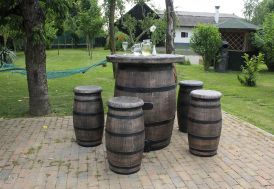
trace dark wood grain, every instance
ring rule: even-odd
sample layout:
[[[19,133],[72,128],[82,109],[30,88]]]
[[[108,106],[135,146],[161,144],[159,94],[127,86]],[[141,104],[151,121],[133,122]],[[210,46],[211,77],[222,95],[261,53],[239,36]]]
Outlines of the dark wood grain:
[[[176,88],[175,77],[173,71],[173,67],[171,63],[166,64],[162,64],[162,62],[158,62],[158,64],[137,64],[127,63],[118,64],[118,69],[116,81],[115,86],[115,96],[133,96],[141,98],[146,104],[150,104],[148,108],[144,108],[145,130],[146,134],[146,138],[145,151],[156,150],[161,149],[169,145],[172,133],[175,114],[176,108]]]
[[[217,152],[218,146],[220,138],[222,126],[222,117],[220,99],[222,94],[216,91],[202,90],[195,90],[191,92],[191,100],[188,117],[188,133],[189,149],[192,154],[200,156],[214,156]]]
[[[179,90],[177,104],[177,117],[179,129],[179,131],[186,133],[187,133],[187,131],[188,125],[187,127],[188,121],[188,114],[190,103],[190,92],[197,89],[202,89],[203,85],[203,82],[200,81],[190,80],[179,81]]]
[[[102,88],[95,86],[81,86],[74,89],[75,97],[74,95],[73,118],[73,122],[75,133],[77,143],[82,146],[89,147],[100,145],[102,143],[102,139],[104,124],[104,116],[103,103],[101,98],[101,94]]]
[[[110,99],[108,105],[109,108],[107,118],[105,135],[106,141],[107,157],[109,164],[110,169],[115,172],[121,174],[131,174],[136,172],[140,170],[141,163],[144,146],[145,133],[144,126],[144,120],[142,107],[143,101],[135,97],[115,97]]]

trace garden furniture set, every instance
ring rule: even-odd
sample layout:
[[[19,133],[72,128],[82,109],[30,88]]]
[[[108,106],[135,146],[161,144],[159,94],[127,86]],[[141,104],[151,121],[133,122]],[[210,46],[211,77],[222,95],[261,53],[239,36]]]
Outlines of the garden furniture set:
[[[115,173],[124,174],[130,174],[138,172],[140,170],[143,152],[147,152],[164,148],[169,145],[171,139],[176,109],[176,74],[173,63],[182,61],[183,57],[178,55],[136,56],[132,55],[111,55],[107,57],[108,61],[117,64],[117,73],[116,77],[114,97],[108,100],[108,109],[105,132],[105,138],[107,154],[110,169]],[[203,84],[201,81],[188,80],[179,82],[180,87],[178,96],[177,109],[178,124],[180,132],[188,132],[189,150],[192,154],[200,156],[212,156],[216,154],[220,137],[222,124],[222,118],[220,102],[221,94],[220,92],[209,90],[202,90]],[[74,89],[75,96],[74,100],[73,117],[73,121],[77,143],[82,146],[96,146],[102,143],[104,127],[104,113],[103,104],[101,96],[102,88],[95,86],[79,86]]]

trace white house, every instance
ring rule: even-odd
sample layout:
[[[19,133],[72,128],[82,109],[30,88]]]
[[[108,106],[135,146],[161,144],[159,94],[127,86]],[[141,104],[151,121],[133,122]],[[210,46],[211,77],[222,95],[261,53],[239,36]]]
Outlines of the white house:
[[[199,24],[212,24],[221,23],[229,19],[241,19],[241,18],[233,14],[219,14],[218,10],[218,6],[215,13],[199,12],[192,12],[178,11],[177,10],[176,15],[179,21],[179,24],[175,31],[175,37],[174,41],[177,46],[188,46],[190,42],[190,38],[191,38],[193,32],[193,28]],[[163,11],[159,11],[157,14],[161,17],[163,16]]]
[[[258,29],[257,26],[247,22],[244,19],[233,14],[227,14],[219,13],[219,6],[215,6],[215,13],[201,12],[194,12],[176,11],[176,15],[178,19],[179,23],[178,27],[175,32],[175,44],[177,47],[184,46],[189,46],[194,27],[200,24],[215,24],[219,29],[222,35],[222,39],[228,42],[229,49],[234,51],[247,52],[251,50],[250,39],[250,33]],[[146,4],[136,4],[132,9],[127,12],[124,16],[128,14],[134,17],[138,20],[142,20],[144,15],[151,13],[155,13],[160,20],[164,15],[164,11],[154,10]],[[122,17],[116,23],[119,29],[124,32],[128,32],[122,27]],[[139,28],[137,28],[136,35],[144,32]],[[150,36],[143,36],[144,39]]]

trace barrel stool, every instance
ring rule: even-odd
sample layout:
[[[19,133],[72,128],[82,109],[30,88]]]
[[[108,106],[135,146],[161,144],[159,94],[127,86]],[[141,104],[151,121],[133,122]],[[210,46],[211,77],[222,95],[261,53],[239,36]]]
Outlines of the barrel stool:
[[[220,99],[222,95],[220,92],[209,90],[195,90],[190,93],[191,99],[188,117],[188,135],[189,149],[192,154],[200,156],[211,156],[216,155],[219,142],[221,132],[222,124],[222,115],[221,110]]]
[[[179,89],[177,105],[177,117],[178,121],[179,131],[186,133],[187,133],[187,131],[188,125],[187,127],[188,121],[188,114],[190,103],[190,92],[194,90],[201,89],[203,88],[203,82],[195,80],[183,80],[185,81],[180,81],[179,84],[180,88]]]
[[[143,100],[136,97],[128,97],[123,96],[119,97],[114,97],[109,100],[108,103],[109,110],[108,110],[105,134],[107,154],[107,157],[109,164],[110,169],[114,172],[120,174],[126,174],[126,175],[138,172],[140,169],[142,157],[144,146],[145,133],[143,112],[142,107],[144,104]]]
[[[90,147],[99,145],[102,143],[102,139],[104,124],[104,114],[103,103],[101,98],[101,94],[102,88],[97,86],[79,86],[74,88],[74,92],[75,94],[74,98],[73,115],[73,122],[76,139],[77,143],[82,146],[86,147]]]

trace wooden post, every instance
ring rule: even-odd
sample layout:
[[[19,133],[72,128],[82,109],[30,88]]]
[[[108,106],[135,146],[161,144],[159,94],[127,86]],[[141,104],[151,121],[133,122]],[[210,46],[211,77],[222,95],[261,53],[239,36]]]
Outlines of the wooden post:
[[[166,0],[166,4],[167,18],[167,24],[166,41],[166,53],[169,54],[174,54],[175,52],[174,40],[175,36],[175,17],[176,17],[173,4],[173,0]]]

